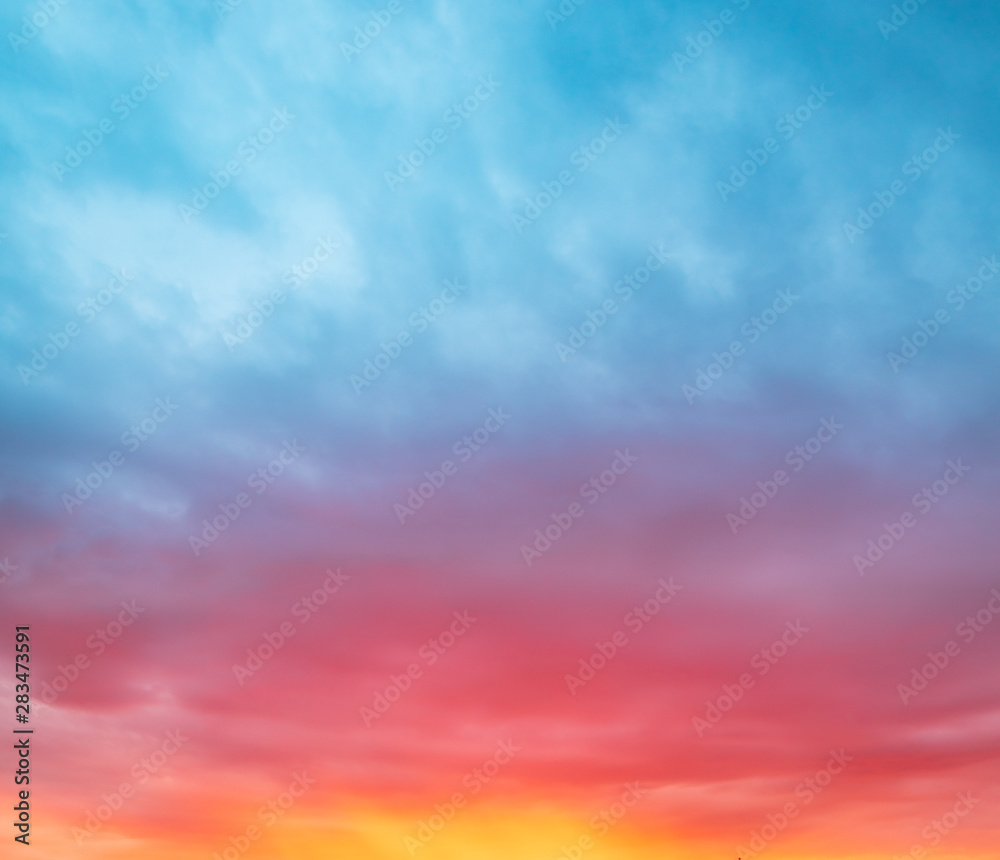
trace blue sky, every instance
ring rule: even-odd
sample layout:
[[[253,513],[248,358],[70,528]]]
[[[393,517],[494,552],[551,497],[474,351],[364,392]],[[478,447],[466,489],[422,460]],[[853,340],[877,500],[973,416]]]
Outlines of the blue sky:
[[[446,277],[466,278],[472,295],[419,344],[409,363],[364,396],[407,406],[403,392],[444,378],[531,400],[532,380],[546,379],[548,410],[572,409],[598,386],[660,392],[658,409],[675,409],[678,390],[778,287],[802,289],[803,303],[712,396],[736,402],[817,378],[846,400],[905,396],[876,358],[996,247],[992,146],[997,119],[997,74],[989,65],[991,4],[929,3],[886,41],[877,26],[890,10],[881,4],[749,5],[696,61],[679,74],[671,57],[725,4],[587,3],[554,28],[544,17],[556,3],[470,9],[450,4],[408,4],[350,64],[335,47],[367,20],[367,7],[316,3],[290,10],[269,3],[241,4],[221,19],[210,4],[185,8],[159,3],[94,10],[68,4],[28,43],[4,53],[4,251],[6,400],[18,415],[57,409],[68,385],[89,402],[77,420],[99,421],[134,398],[197,378],[235,398],[264,370],[312,392],[305,402],[356,404],[344,380]],[[676,254],[674,265],[569,368],[553,366],[553,344],[656,240]],[[121,264],[135,269],[138,281],[78,340],[57,377],[23,386],[15,367]],[[328,233],[342,250],[239,356],[220,349],[221,331]],[[961,132],[961,141],[856,245],[845,243],[841,225],[896,177],[905,161],[932,142],[940,125]],[[815,87],[828,86],[833,98],[727,204],[720,202],[715,185]],[[295,115],[288,129],[191,225],[178,216],[178,207],[282,106]],[[509,218],[599,132],[609,116],[628,124],[627,130],[536,224],[518,236]],[[976,312],[939,340],[908,375],[930,381],[958,360],[990,361],[993,299],[983,294]],[[391,193],[382,178],[486,74],[501,85],[405,185]],[[116,131],[59,183],[52,164],[106,116]],[[110,110],[116,97],[142,82],[147,65],[168,70],[168,77],[123,121]],[[934,413],[982,409],[982,392],[937,390]],[[99,376],[113,365],[121,386],[103,407]],[[22,9],[8,10],[4,28],[15,31]]]
[[[342,498],[395,486],[495,404],[519,416],[506,433],[510,453],[544,471],[551,450],[602,450],[625,431],[662,440],[695,464],[686,482],[710,488],[782,451],[826,414],[841,416],[853,431],[837,455],[862,482],[935,464],[928,437],[972,452],[990,444],[996,411],[996,290],[987,287],[897,374],[885,358],[998,248],[994,186],[998,80],[989,58],[997,10],[986,3],[927,3],[895,33],[879,32],[892,9],[880,3],[793,5],[742,1],[728,4],[585,3],[562,22],[546,17],[558,4],[526,3],[496,7],[409,3],[349,62],[341,47],[381,6],[242,3],[223,16],[212,5],[114,4],[99,10],[67,3],[32,39],[3,55],[3,329],[6,501],[61,523],[60,492],[162,396],[183,404],[170,426],[115,489],[182,530],[209,498],[227,494],[233,471],[269,457],[287,436],[308,437],[314,453],[307,485]],[[350,382],[448,278],[469,287],[370,387],[357,394]],[[671,255],[665,266],[568,361],[555,348],[659,244]],[[693,406],[681,393],[780,291],[801,296]],[[222,337],[275,289],[287,289],[287,299],[247,342],[230,349]],[[900,178],[908,190],[861,238],[849,242],[843,226]],[[51,334],[75,321],[81,329],[49,367],[26,383],[20,371]],[[770,136],[779,146],[743,188],[722,201],[717,186]],[[438,128],[447,136],[407,182],[390,189],[384,176]],[[323,239],[338,246],[303,287],[289,291],[281,278]],[[234,158],[241,168],[203,213],[186,219],[181,208]],[[520,233],[512,218],[562,173],[574,181]],[[92,322],[77,313],[123,266],[135,276]],[[903,165],[934,143],[943,127],[956,138],[918,180],[906,179]],[[733,14],[703,53],[678,71],[677,54],[726,9]],[[77,166],[58,177],[54,166],[101,124],[114,128]],[[816,91],[827,99],[788,140],[777,125]],[[246,148],[277,111],[289,117],[267,145]],[[580,156],[610,123],[619,130],[592,160]],[[455,128],[446,112],[471,96],[476,108]],[[4,26],[13,33],[31,6],[7,12]],[[124,112],[121,97],[137,86],[143,99]]]
[[[183,535],[241,473],[297,435],[311,445],[309,490],[379,508],[414,471],[498,404],[519,416],[506,431],[506,452],[532,471],[576,477],[551,451],[603,451],[627,432],[683,452],[682,486],[712,497],[782,452],[829,414],[853,428],[835,458],[872,493],[884,478],[937,467],[939,449],[988,449],[996,414],[997,291],[986,287],[910,363],[893,373],[886,357],[998,248],[994,186],[998,83],[992,55],[992,4],[928,2],[895,32],[879,31],[893,10],[881,3],[793,5],[742,1],[728,4],[586,3],[558,22],[553,2],[491,6],[401,3],[396,14],[358,5],[241,3],[224,14],[210,4],[66,5],[34,36],[3,54],[3,358],[5,501],[44,522],[64,523],[60,494],[162,396],[182,403],[166,432],[140,452],[110,496],[127,503],[114,517],[153,516],[151,527]],[[671,255],[661,270],[566,362],[555,348],[646,259],[652,245]],[[350,382],[449,280],[469,288],[359,395]],[[801,297],[692,405],[683,392],[772,302],[780,289]],[[843,227],[900,179],[908,190],[862,237],[850,242]],[[277,288],[287,297],[248,341],[233,347],[223,336]],[[384,177],[438,128],[446,135],[407,181],[392,189]],[[740,190],[723,199],[718,189],[770,137],[778,148]],[[33,352],[73,322],[80,330],[44,371],[23,380]],[[91,322],[77,311],[124,266],[134,277]],[[337,246],[301,289],[287,290],[285,275],[312,255],[320,239]],[[523,230],[512,220],[562,175],[573,178],[552,205]],[[235,158],[240,170],[196,218],[182,210]],[[903,166],[940,138],[942,128],[955,138],[918,179],[907,179]],[[342,47],[377,13],[391,22],[348,60]],[[825,99],[789,137],[779,124],[817,92]],[[707,28],[719,34],[688,64],[677,58]],[[248,146],[277,113],[287,116],[272,141]],[[54,168],[72,146],[85,156],[69,171]],[[30,7],[8,11],[4,26],[13,33]],[[453,105],[470,98],[475,109],[456,123]],[[103,121],[113,129],[89,152]]]

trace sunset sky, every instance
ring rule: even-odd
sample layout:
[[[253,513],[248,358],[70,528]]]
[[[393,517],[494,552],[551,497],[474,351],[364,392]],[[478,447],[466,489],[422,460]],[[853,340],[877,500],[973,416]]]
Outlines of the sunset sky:
[[[51,860],[585,860],[893,860],[987,860],[1000,845],[1000,531],[997,527],[1000,325],[999,6],[984,0],[849,2],[591,0],[300,2],[16,2],[3,5],[0,97],[0,620],[12,656],[15,624],[31,626],[31,848],[17,845],[5,824],[0,856]],[[4,727],[14,728],[14,666],[0,680]]]

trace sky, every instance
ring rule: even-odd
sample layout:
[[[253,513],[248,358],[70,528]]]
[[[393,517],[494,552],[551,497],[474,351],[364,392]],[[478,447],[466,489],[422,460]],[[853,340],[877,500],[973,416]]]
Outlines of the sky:
[[[993,2],[530,0],[501,4],[438,2],[14,2],[0,11],[0,614],[13,654],[16,626],[30,627],[30,850],[37,859],[430,860],[978,859],[997,856],[1000,740],[1000,584],[996,514],[1000,264],[997,135],[1000,130],[999,9]],[[0,678],[6,725],[16,729],[14,673]],[[23,856],[8,826],[0,856]]]

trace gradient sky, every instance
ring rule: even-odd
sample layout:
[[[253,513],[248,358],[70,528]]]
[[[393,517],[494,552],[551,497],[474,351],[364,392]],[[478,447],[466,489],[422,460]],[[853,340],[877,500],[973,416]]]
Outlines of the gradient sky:
[[[35,740],[32,853],[37,860],[151,858],[523,860],[695,858],[994,858],[1000,838],[1000,651],[997,425],[1000,73],[995,62],[1000,9],[986,0],[883,2],[426,2],[64,2],[3,4],[0,61],[0,459],[0,618],[31,626]],[[461,806],[438,833],[427,823],[458,796]],[[0,677],[5,713],[12,713],[13,677]],[[6,833],[0,857],[19,854]]]

